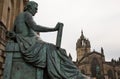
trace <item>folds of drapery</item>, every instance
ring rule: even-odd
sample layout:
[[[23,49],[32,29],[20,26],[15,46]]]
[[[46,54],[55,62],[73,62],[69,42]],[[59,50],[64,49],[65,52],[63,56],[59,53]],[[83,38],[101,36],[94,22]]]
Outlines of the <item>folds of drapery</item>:
[[[34,66],[40,68],[44,68],[42,69],[46,68],[48,75],[50,78],[48,79],[86,79],[83,75],[77,68],[69,58],[67,55],[65,50],[60,48],[58,48],[54,45],[52,44],[46,43],[40,40],[37,40],[36,37],[24,37],[20,35],[16,35],[16,38],[18,43],[23,57],[25,61],[25,62],[29,63]]]

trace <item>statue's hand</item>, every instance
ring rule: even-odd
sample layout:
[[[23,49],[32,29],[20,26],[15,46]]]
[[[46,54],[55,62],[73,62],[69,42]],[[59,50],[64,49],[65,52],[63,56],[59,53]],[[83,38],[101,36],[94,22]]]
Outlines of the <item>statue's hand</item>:
[[[58,22],[59,26],[63,26],[63,23]]]
[[[55,28],[55,30],[59,30],[59,28],[63,26],[63,23],[58,22]]]

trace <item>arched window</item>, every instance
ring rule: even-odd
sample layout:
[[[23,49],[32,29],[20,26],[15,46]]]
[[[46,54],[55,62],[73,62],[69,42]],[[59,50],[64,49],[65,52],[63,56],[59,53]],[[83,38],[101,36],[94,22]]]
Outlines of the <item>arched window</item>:
[[[6,23],[7,27],[8,28],[9,28],[10,20],[11,11],[10,7],[8,7],[7,12],[7,25]]]
[[[113,74],[112,70],[109,70],[107,71],[108,75],[108,79],[115,79],[113,78]]]
[[[98,61],[97,58],[93,58],[92,62],[91,63],[91,75],[92,77],[96,77],[97,73],[99,72],[100,74],[99,70],[100,72],[100,66]]]

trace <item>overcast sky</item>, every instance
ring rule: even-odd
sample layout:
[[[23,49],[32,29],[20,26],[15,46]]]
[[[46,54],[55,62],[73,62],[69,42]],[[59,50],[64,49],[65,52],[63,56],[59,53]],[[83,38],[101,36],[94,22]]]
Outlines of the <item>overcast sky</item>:
[[[58,23],[56,22],[60,22],[64,23],[64,27],[62,41],[62,48],[65,48],[67,52],[67,53],[71,53],[73,60],[76,60],[76,43],[79,38],[81,34],[81,30],[83,30],[84,36],[90,40],[91,44],[91,51],[95,50],[94,49],[99,52],[100,52],[101,47],[103,47],[105,56],[105,59],[108,61],[112,59],[112,58],[117,59],[120,57],[120,0],[33,0],[39,3],[38,13],[35,15],[34,20],[35,20],[37,24],[49,27],[56,27],[54,26]],[[41,38],[45,41],[51,42],[55,44],[56,40],[56,37],[57,33],[55,32],[51,33],[42,33],[40,34]]]

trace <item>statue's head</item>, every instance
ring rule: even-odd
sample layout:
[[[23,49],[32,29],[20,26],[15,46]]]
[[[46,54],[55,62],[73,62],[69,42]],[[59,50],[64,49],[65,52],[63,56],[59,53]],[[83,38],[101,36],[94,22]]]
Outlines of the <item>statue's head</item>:
[[[34,16],[37,12],[38,8],[38,4],[37,3],[33,1],[29,1],[24,8],[24,11],[28,11]]]

